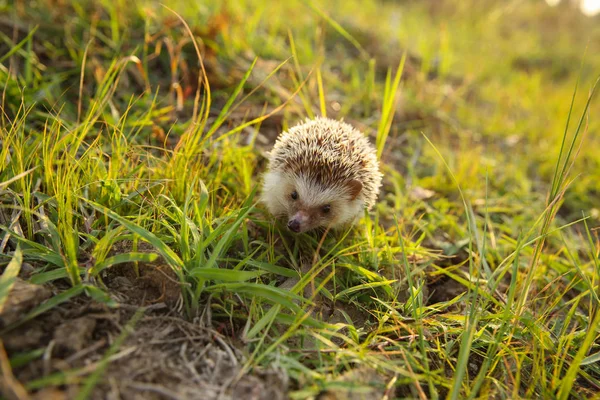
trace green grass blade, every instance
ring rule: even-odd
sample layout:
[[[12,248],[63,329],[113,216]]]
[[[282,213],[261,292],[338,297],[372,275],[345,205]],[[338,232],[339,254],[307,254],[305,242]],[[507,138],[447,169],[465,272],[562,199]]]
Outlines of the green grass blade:
[[[311,9],[321,17],[335,30],[343,37],[351,43],[360,52],[363,57],[368,58],[368,54],[356,39],[345,29],[341,25],[328,15],[319,8],[312,1],[308,0],[307,4]]]
[[[46,348],[39,348],[34,350],[28,351],[24,353],[19,353],[15,355],[10,358],[10,365],[13,369],[25,366],[33,360],[38,359],[44,355]]]
[[[323,117],[327,117],[327,110],[323,85],[321,70],[321,68],[317,68],[316,73],[318,88],[319,100],[321,115]]]
[[[600,352],[596,352],[596,353],[590,355],[584,358],[580,363],[581,366],[589,365],[599,363],[600,361]]]
[[[272,264],[264,262],[255,261],[250,259],[246,261],[246,264],[271,273],[290,278],[297,278],[299,277],[298,273],[294,270],[289,268],[282,267]]]
[[[89,285],[84,285],[85,293],[95,301],[99,303],[107,305],[109,307],[116,307],[118,304],[107,292],[95,286]]]
[[[395,74],[393,82],[390,83],[389,78],[386,82],[381,117],[379,123],[376,141],[377,157],[381,158],[393,121],[396,109],[396,103],[398,90],[400,82],[407,56],[407,52],[405,51],[400,61]]]
[[[132,262],[151,262],[155,261],[158,257],[158,255],[153,253],[143,253],[132,252],[120,254],[107,258],[103,261],[96,264],[90,269],[89,274],[92,276],[96,276],[103,270],[111,267],[118,264]]]
[[[52,270],[38,273],[34,274],[29,280],[30,283],[35,284],[42,284],[56,280],[61,279],[69,279],[69,274],[65,267],[60,268]],[[85,270],[82,268],[80,268],[80,275],[85,274]]]
[[[251,296],[256,296],[268,300],[274,304],[278,304],[292,310],[298,310],[299,308],[293,301],[297,301],[302,302],[306,301],[303,297],[286,290],[280,289],[276,287],[255,283],[223,283],[209,286],[205,289],[213,292],[215,291],[226,290],[240,294],[245,294]]]
[[[0,277],[0,313],[1,313],[21,268],[23,257],[19,245],[14,253],[13,257],[9,263]]]
[[[336,294],[335,299],[340,299],[351,294],[361,291],[366,290],[372,290],[379,287],[385,286],[389,286],[398,281],[396,280],[384,280],[379,282],[366,283],[354,286],[341,291]]]
[[[190,272],[192,276],[201,278],[207,280],[213,280],[227,282],[241,282],[256,278],[264,274],[264,271],[244,271],[224,269],[210,268],[197,268]]]
[[[183,262],[160,238],[151,232],[131,222],[117,214],[111,210],[99,204],[87,199],[82,199],[97,211],[105,215],[118,222],[133,233],[144,239],[154,246],[157,250],[176,271],[181,271],[183,268]]]
[[[587,328],[587,332],[583,342],[580,346],[566,373],[561,382],[560,389],[559,387],[557,398],[561,400],[567,400],[571,394],[571,390],[575,384],[576,379],[582,363],[586,358],[586,355],[596,338],[600,321],[600,312],[597,312],[594,319],[592,320]]]
[[[11,47],[11,48],[7,53],[0,57],[0,64],[2,63],[22,48],[23,46],[29,42],[37,30],[39,26],[35,26],[28,34],[26,37],[17,44]]]

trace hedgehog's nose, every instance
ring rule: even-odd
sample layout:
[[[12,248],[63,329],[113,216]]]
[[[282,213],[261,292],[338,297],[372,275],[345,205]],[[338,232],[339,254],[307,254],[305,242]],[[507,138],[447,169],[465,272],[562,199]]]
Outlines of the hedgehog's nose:
[[[288,228],[294,232],[298,233],[300,230],[301,225],[299,221],[297,219],[293,219],[288,222]]]

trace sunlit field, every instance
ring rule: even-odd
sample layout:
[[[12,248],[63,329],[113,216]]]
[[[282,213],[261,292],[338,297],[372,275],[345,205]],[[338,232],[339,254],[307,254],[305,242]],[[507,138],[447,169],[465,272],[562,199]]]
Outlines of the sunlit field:
[[[600,120],[596,86],[600,70],[600,17],[570,1],[517,0],[336,1],[136,1],[0,0],[0,394],[7,399],[438,399],[599,398],[600,388]],[[377,205],[353,227],[293,234],[258,201],[268,153],[280,132],[317,115],[343,120],[365,133],[377,151],[384,178]]]

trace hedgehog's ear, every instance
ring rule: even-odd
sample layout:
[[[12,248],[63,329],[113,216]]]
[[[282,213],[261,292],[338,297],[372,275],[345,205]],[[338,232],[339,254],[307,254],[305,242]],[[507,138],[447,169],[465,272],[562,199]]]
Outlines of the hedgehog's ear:
[[[361,191],[363,187],[362,183],[358,180],[354,179],[348,182],[347,185],[351,199],[351,200],[355,200],[357,198]]]

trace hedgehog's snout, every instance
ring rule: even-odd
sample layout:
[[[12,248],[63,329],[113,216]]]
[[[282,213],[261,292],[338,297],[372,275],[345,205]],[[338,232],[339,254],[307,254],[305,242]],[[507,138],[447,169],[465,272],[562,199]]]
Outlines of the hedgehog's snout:
[[[288,228],[292,231],[296,233],[302,232],[306,230],[307,225],[309,221],[309,215],[303,211],[299,211],[291,217],[288,222]]]
[[[300,223],[297,219],[293,219],[288,222],[288,228],[294,232],[298,233],[300,231],[300,227],[301,227]]]

